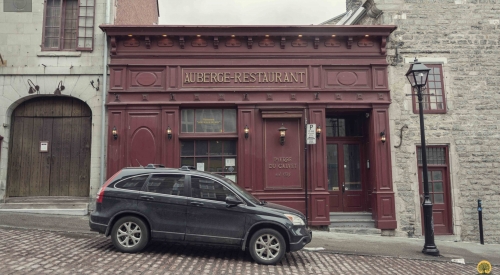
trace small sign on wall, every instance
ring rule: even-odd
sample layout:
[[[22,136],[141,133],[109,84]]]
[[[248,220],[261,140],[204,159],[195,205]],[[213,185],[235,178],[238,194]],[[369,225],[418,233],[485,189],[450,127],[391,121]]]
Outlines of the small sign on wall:
[[[40,152],[48,152],[49,148],[49,142],[47,141],[40,141]]]
[[[4,12],[32,12],[32,0],[4,0]]]

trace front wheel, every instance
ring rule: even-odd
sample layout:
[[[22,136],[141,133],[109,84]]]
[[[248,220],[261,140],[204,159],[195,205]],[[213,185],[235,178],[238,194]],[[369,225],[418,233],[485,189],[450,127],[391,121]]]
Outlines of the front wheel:
[[[148,244],[149,240],[149,232],[147,227],[143,220],[139,218],[132,216],[128,216],[119,219],[114,225],[112,230],[111,237],[113,245],[121,252],[132,253],[138,252],[144,248]]]
[[[286,245],[285,241],[283,237],[280,233],[275,230],[271,229],[261,229],[254,233],[250,241],[250,246],[249,250],[252,257],[257,263],[262,264],[271,265],[275,264],[281,260],[285,253],[286,249]]]

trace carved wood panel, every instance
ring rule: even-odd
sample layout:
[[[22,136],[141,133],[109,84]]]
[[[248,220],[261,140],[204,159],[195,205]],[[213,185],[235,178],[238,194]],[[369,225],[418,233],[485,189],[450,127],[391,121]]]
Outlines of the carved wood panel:
[[[165,68],[130,68],[128,71],[129,78],[128,79],[128,85],[129,89],[134,90],[161,90],[165,89]]]
[[[356,68],[351,69],[347,68],[337,69],[325,69],[325,88],[331,88],[346,89],[344,88],[353,89],[367,89],[371,88],[371,74],[369,69],[360,68]]]

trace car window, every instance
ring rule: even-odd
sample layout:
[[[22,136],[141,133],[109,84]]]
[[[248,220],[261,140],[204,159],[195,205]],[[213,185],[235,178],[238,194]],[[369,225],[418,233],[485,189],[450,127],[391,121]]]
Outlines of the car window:
[[[191,176],[191,189],[192,197],[225,202],[227,196],[231,196],[235,197],[234,193],[225,187],[220,183],[216,181],[209,179],[195,176]]]
[[[153,174],[149,180],[146,186],[146,191],[149,192],[164,194],[172,195],[185,196],[184,187],[185,179],[185,175],[169,174]]]
[[[115,184],[115,188],[117,188],[129,190],[139,191],[141,190],[144,183],[149,176],[150,175],[140,175],[142,176],[137,176],[126,179]]]

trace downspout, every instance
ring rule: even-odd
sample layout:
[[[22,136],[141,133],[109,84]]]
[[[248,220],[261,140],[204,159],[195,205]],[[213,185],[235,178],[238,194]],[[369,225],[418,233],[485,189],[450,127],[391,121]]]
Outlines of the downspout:
[[[104,32],[104,39],[103,62],[103,73],[102,102],[101,125],[101,134],[102,132],[101,141],[101,154],[100,159],[101,157],[100,174],[100,185],[103,186],[105,179],[105,165],[106,163],[105,158],[105,154],[106,150],[105,147],[105,143],[107,135],[106,126],[106,107],[107,85],[107,73],[108,53],[107,34],[108,33]],[[105,24],[110,24],[110,10],[111,0],[106,0],[106,5]]]

